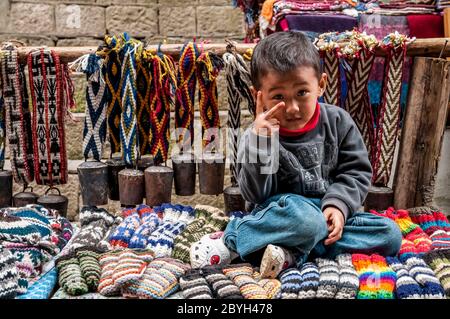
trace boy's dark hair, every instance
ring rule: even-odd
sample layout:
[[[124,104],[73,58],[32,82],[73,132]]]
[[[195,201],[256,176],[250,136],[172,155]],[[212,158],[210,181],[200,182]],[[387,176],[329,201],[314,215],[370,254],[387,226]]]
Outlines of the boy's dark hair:
[[[309,66],[313,68],[319,80],[321,77],[321,67],[319,53],[313,44],[303,32],[295,31],[288,31],[286,32],[276,32],[265,38],[257,44],[254,50],[251,61],[251,77],[253,86],[258,90],[260,87],[260,78],[265,75],[271,70],[281,73],[287,73],[299,66]]]

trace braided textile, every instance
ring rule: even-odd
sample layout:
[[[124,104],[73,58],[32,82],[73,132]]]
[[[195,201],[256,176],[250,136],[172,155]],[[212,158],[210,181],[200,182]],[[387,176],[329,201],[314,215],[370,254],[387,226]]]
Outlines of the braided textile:
[[[107,100],[105,86],[106,85],[100,71],[101,65],[101,59],[95,54],[90,54],[88,57],[87,66],[84,71],[87,77],[86,98],[86,105],[84,126],[83,135],[83,152],[85,159],[92,158],[100,162],[102,155],[102,151],[103,145],[106,139],[106,110]]]
[[[217,88],[217,77],[224,64],[223,60],[216,54],[209,52],[203,52],[197,60],[197,69],[196,69],[199,86],[199,104],[200,116],[202,124],[203,144],[203,149],[212,142],[214,141],[214,147],[217,151],[219,147],[219,137],[220,121]]]
[[[236,53],[230,53],[228,52],[223,55],[225,66],[225,71],[227,82],[228,102],[229,106],[228,113],[228,134],[229,144],[227,145],[230,158],[230,169],[232,173],[232,184],[236,186],[237,176],[236,164],[238,144],[240,139],[240,124],[241,112],[240,105],[243,99],[247,101],[249,110],[254,110],[254,101],[250,91],[250,80],[248,68],[242,56]]]
[[[172,58],[160,52],[152,58],[151,63],[152,80],[151,99],[151,120],[149,140],[151,147],[151,153],[154,157],[155,166],[167,160],[170,137],[170,108],[173,103],[174,105],[173,93],[176,87],[175,68]]]
[[[104,62],[102,66],[102,74],[106,84],[107,98],[107,123],[109,139],[111,147],[111,153],[113,154],[121,151],[120,139],[120,130],[122,106],[122,102],[120,93],[121,91],[121,62],[119,59],[119,51],[122,44],[121,38],[105,36],[105,44],[96,52],[99,56],[104,57]]]
[[[389,181],[391,171],[399,125],[400,115],[400,104],[402,80],[402,75],[406,52],[406,45],[410,40],[409,38],[396,32],[387,36],[383,40],[383,49],[386,50],[387,56],[385,63],[385,76],[381,106],[377,120],[376,135],[377,139],[376,148],[374,152],[374,171],[373,180],[374,184],[386,186]]]
[[[53,51],[46,49],[39,49],[31,52],[28,56],[28,63],[33,110],[32,125],[34,149],[34,167],[36,174],[36,183],[48,185],[59,184],[65,184],[67,181],[67,160],[64,135],[64,94],[62,80],[61,66],[58,55]]]
[[[124,52],[122,63],[121,88],[122,111],[121,115],[120,138],[123,157],[126,164],[133,165],[135,160],[137,159],[137,120],[136,116],[137,102],[136,73],[136,48],[142,44],[129,39],[125,32],[124,36],[127,42],[123,48]]]
[[[0,170],[3,170],[4,165],[5,151],[5,142],[6,138],[5,123],[5,111],[3,95],[0,89]]]
[[[142,59],[137,62],[136,76],[137,94],[137,115],[138,137],[138,141],[140,148],[140,155],[151,154],[151,147],[149,141],[150,124],[151,112],[150,101],[151,89],[152,75],[150,72],[150,67],[148,62]]]
[[[346,98],[344,102],[344,109],[346,109],[353,118],[359,129],[369,152],[373,141],[373,128],[372,114],[370,108],[367,108],[368,104],[364,102],[366,96],[368,80],[375,56],[373,50],[376,44],[378,43],[374,37],[363,36],[356,33],[355,37],[360,47],[354,54],[347,55],[347,59],[356,59],[353,66],[351,79],[348,83],[348,90]]]
[[[28,97],[23,68],[19,66],[17,51],[12,46],[2,52],[1,62],[2,86],[6,120],[6,130],[8,137],[12,172],[16,182],[26,184],[34,180],[33,159],[33,154],[31,126],[31,116],[28,103]]]
[[[326,89],[324,93],[324,102],[333,105],[340,106],[341,90],[340,76],[339,67],[339,59],[336,54],[335,50],[321,50],[320,53],[323,60],[324,72],[328,75]]]
[[[194,103],[197,79],[196,68],[196,62],[199,55],[197,46],[194,42],[189,42],[183,46],[176,72],[177,82],[175,109],[175,127],[181,136],[180,139],[177,135],[177,143],[182,142],[182,151],[185,147],[189,148],[193,144],[194,138]],[[189,147],[187,143],[190,143]],[[189,135],[187,136],[189,130]]]

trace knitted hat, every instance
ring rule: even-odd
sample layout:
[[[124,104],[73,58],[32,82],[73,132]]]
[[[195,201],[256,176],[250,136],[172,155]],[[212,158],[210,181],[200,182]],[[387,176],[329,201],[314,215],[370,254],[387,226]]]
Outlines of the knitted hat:
[[[199,268],[203,267],[207,265],[222,264],[229,264],[231,261],[231,254],[229,250],[225,245],[223,241],[223,234],[225,234],[222,231],[214,233],[205,235],[197,242],[192,245],[190,249],[190,256],[191,266],[194,268]]]
[[[26,207],[21,207],[23,208],[18,208],[10,211],[10,215],[14,216],[19,217],[33,225],[37,228],[42,238],[51,235],[51,228],[50,223],[47,217],[40,213],[37,209]]]
[[[0,246],[0,299],[11,299],[15,297],[18,286],[18,274],[15,265],[15,259],[9,250],[4,248]]]
[[[0,241],[4,240],[14,242],[28,243],[34,245],[36,245],[41,239],[41,234],[38,228],[34,225],[28,221],[16,216],[9,215],[9,212],[6,210],[0,213]]]

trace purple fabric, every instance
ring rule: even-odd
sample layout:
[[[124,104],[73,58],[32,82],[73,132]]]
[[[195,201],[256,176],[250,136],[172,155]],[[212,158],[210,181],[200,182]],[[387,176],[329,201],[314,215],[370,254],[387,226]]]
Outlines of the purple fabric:
[[[313,15],[308,14],[306,15],[286,15],[286,19],[290,30],[303,31],[307,31],[321,33],[336,31],[341,32],[353,29],[359,25],[356,18],[344,15]]]

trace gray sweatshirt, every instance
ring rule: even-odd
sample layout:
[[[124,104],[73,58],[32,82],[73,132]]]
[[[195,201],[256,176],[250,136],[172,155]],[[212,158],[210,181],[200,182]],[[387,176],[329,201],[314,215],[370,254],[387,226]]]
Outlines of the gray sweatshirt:
[[[361,135],[355,123],[348,113],[341,108],[326,104],[320,104],[320,118],[315,128],[301,135],[292,137],[279,136],[280,143],[277,143],[278,135],[268,137],[257,135],[252,131],[252,126],[245,131],[240,141],[238,152],[238,183],[244,199],[251,203],[260,204],[271,196],[282,193],[291,193],[298,194],[311,198],[322,198],[321,207],[323,211],[327,206],[333,206],[339,209],[344,215],[345,220],[360,208],[366,196],[371,182],[372,170],[367,151]]]

